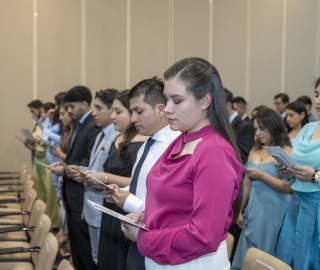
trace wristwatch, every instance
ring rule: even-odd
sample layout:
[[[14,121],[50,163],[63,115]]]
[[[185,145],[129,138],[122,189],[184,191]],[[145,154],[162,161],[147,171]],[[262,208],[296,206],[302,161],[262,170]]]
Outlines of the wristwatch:
[[[319,171],[317,170],[315,170],[312,176],[311,182],[314,183],[318,183],[319,181],[320,176],[319,175]]]

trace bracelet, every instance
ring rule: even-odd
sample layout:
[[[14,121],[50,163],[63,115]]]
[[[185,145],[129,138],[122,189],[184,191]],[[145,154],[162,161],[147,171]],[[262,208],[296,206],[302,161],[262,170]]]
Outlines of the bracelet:
[[[104,184],[107,184],[108,176],[105,176],[104,180]]]
[[[318,183],[319,179],[319,177],[318,170],[315,170],[312,176],[311,182],[314,183]]]

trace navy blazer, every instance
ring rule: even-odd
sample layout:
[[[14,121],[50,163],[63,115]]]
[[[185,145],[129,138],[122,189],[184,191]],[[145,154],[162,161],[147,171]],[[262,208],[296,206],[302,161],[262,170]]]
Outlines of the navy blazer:
[[[88,166],[90,157],[91,151],[95,142],[96,137],[101,130],[101,127],[96,126],[93,116],[89,114],[79,128],[74,138],[72,145],[70,145],[67,154],[65,162],[69,165]],[[67,208],[73,211],[78,212],[82,212],[84,198],[84,187],[83,183],[79,183],[71,179],[64,175],[63,180],[63,185],[64,197],[67,203]]]

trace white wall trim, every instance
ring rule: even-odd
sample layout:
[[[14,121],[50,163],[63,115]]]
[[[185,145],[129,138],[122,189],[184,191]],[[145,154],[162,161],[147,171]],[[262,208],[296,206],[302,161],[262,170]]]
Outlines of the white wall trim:
[[[209,35],[208,39],[209,44],[208,53],[208,61],[211,63],[213,63],[213,23],[214,5],[214,0],[209,0]]]
[[[38,97],[38,24],[37,26],[38,19],[37,0],[33,0],[33,99],[37,99]]]
[[[126,88],[129,89],[130,87],[130,71],[131,59],[131,0],[127,0],[127,10],[126,29]]]
[[[86,85],[86,0],[81,0],[81,58],[80,62],[81,68],[81,85]]]
[[[287,0],[283,0],[283,15],[282,34],[282,41],[281,60],[281,93],[284,93],[285,91],[285,80],[286,62],[286,44],[287,18]]]
[[[247,16],[246,35],[246,59],[245,86],[245,98],[247,102],[249,102],[250,90],[250,76],[251,62],[250,64],[251,58],[251,33],[252,13],[252,0],[247,0]]]

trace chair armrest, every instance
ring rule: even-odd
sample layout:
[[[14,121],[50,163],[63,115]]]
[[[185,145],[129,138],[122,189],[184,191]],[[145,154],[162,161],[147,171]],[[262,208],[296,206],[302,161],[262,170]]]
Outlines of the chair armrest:
[[[35,227],[34,226],[30,227],[26,227],[22,225],[15,225],[17,226],[12,226],[4,227],[0,228],[0,234],[3,233],[13,232],[22,231],[33,231]]]
[[[23,247],[15,247],[11,248],[6,248],[0,249],[0,255],[7,254],[17,253],[34,252],[38,252],[40,251],[40,247],[25,248]]]
[[[26,211],[19,211],[21,212],[15,211],[11,211],[13,212],[6,212],[8,213],[4,212],[0,212],[0,217],[10,216],[15,215],[30,215],[30,212]]]
[[[0,199],[0,204],[15,203],[21,203],[25,201],[26,200],[22,198],[20,199]]]

